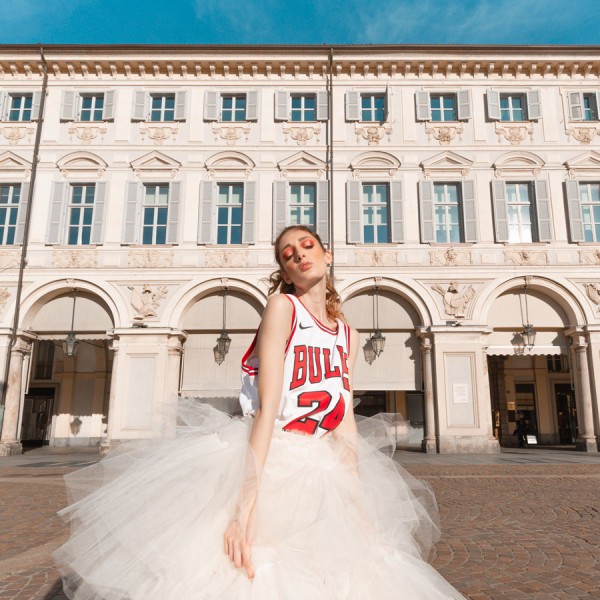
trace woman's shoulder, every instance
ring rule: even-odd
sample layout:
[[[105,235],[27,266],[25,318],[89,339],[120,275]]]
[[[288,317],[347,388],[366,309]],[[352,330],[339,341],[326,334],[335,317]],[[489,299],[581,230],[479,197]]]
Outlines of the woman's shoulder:
[[[288,319],[292,317],[294,309],[294,303],[288,295],[281,293],[272,295],[268,300],[263,315],[263,321],[265,318],[272,319],[274,318],[279,319]]]

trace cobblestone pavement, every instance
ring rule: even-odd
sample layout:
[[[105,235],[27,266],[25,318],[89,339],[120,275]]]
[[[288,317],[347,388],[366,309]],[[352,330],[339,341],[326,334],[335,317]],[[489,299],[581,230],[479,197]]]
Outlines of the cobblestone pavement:
[[[468,598],[475,600],[532,600],[600,599],[600,457],[573,453],[524,453],[520,455],[513,452],[494,457],[428,456],[400,452],[399,459],[412,474],[430,483],[435,492],[440,509],[442,536],[432,557],[433,565]],[[65,599],[50,555],[66,536],[66,529],[55,513],[67,502],[62,475],[98,459],[93,453],[60,454],[38,450],[21,456],[0,458],[0,599]]]

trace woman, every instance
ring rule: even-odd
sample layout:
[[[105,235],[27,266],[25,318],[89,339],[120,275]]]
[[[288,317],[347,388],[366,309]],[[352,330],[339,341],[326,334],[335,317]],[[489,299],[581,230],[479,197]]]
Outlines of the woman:
[[[352,407],[352,373],[358,349],[358,335],[342,320],[339,298],[327,274],[331,256],[315,233],[304,226],[286,228],[274,243],[278,269],[271,278],[272,290],[284,291],[269,298],[257,336],[244,357],[241,402],[245,417],[233,419],[205,405],[185,403],[179,413],[187,422],[174,439],[124,446],[93,469],[94,484],[82,483],[82,470],[69,477],[70,488],[83,488],[88,495],[61,512],[74,523],[71,540],[56,554],[70,598],[264,600],[443,599],[463,597],[419,556],[434,542],[435,528],[424,507],[431,499],[426,488],[402,471],[379,447],[391,447],[384,421],[361,421],[359,434]]]

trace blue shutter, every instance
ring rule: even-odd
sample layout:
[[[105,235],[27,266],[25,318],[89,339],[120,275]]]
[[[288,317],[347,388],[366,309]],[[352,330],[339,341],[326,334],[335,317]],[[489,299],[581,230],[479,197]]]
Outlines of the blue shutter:
[[[391,242],[404,242],[404,230],[403,219],[404,211],[403,202],[402,183],[398,181],[390,183],[390,211],[391,233]]]
[[[142,194],[143,188],[141,183],[135,182],[128,182],[127,187],[127,193],[124,222],[123,243],[132,245],[139,244],[141,223]]]
[[[571,121],[582,121],[584,117],[584,101],[582,92],[569,92],[568,94],[569,116]]]
[[[133,110],[132,115],[132,120],[139,121],[145,121],[148,116],[147,104],[148,98],[148,94],[144,91],[139,90],[134,92]]]
[[[114,120],[115,116],[115,101],[116,93],[114,90],[110,90],[104,93],[103,120]]]
[[[93,219],[90,240],[90,244],[101,245],[103,242],[103,233],[105,217],[105,210],[107,183],[105,182],[98,182],[95,186],[93,213]]]
[[[535,183],[535,204],[536,208],[535,212],[537,217],[538,231],[538,241],[543,242],[547,242],[552,241],[553,237],[552,232],[552,226],[550,200],[548,189],[548,183],[544,180],[537,180]]]
[[[319,121],[324,121],[328,120],[329,116],[329,106],[328,91],[319,91],[316,95],[316,102],[317,106],[316,115],[316,119]]]
[[[471,94],[470,90],[459,90],[456,95],[457,103],[457,112],[458,120],[469,120],[471,117]]]
[[[361,99],[359,91],[347,91],[345,95],[345,115],[347,121],[360,121],[361,103]]]
[[[578,181],[568,180],[565,182],[566,188],[568,213],[570,232],[570,242],[581,242],[585,241],[581,209],[580,192],[580,185]]]
[[[216,243],[216,226],[215,222],[216,202],[216,185],[211,181],[203,181],[200,185],[199,219],[198,224],[198,236],[197,240],[199,244],[212,244]]]
[[[475,188],[475,182],[472,180],[465,180],[462,184],[462,202],[464,226],[464,242],[476,242],[478,238],[477,233],[477,210]]]
[[[26,215],[29,198],[29,194],[30,184],[28,183],[21,184],[17,221],[14,242],[16,244],[22,244],[24,235]]]
[[[66,208],[66,200],[67,184],[64,182],[52,182],[51,195],[50,212],[47,233],[46,244],[61,244],[63,239]]]
[[[210,90],[205,92],[204,97],[204,121],[218,121],[220,114],[220,95],[218,91]]]
[[[506,185],[504,181],[492,181],[492,193],[494,212],[495,232],[496,242],[500,243],[509,241],[508,221],[508,213],[506,189]]]
[[[316,185],[316,231],[325,245],[329,242],[329,181],[319,181]]]
[[[174,120],[179,121],[186,121],[187,105],[187,91],[180,91],[175,93],[175,101]]]
[[[361,243],[363,240],[361,203],[362,197],[362,183],[354,181],[348,181],[346,187],[346,206],[347,234],[347,243]]]
[[[178,237],[180,217],[180,210],[181,182],[171,182],[169,187],[168,206],[168,217],[166,243],[169,244],[177,244],[179,241]]]
[[[420,218],[421,243],[430,243],[436,241],[434,215],[434,196],[433,183],[428,181],[420,181],[418,184],[419,196]]]
[[[275,112],[274,116],[275,120],[280,121],[287,121],[289,117],[289,94],[285,91],[279,91],[281,90],[275,92]]]
[[[258,121],[258,110],[259,94],[258,90],[252,90],[247,92],[246,99],[246,121]]]
[[[289,198],[290,192],[289,183],[285,181],[275,181],[273,184],[273,209],[272,222],[273,226],[272,235],[272,241],[274,242],[279,234],[289,223]]]
[[[427,121],[431,120],[430,98],[430,94],[425,91],[417,91],[415,96],[416,106],[416,116],[417,120],[422,121]]]
[[[256,244],[256,215],[257,209],[256,186],[256,182],[246,182],[244,186],[243,211],[242,238],[242,243],[247,244]]]
[[[541,92],[536,90],[534,91],[530,91],[526,93],[527,103],[527,115],[529,120],[539,120],[542,116]]]
[[[78,95],[74,91],[70,90],[64,90],[62,94],[60,120],[65,121],[72,121],[76,119],[77,115],[77,107]]]
[[[494,120],[498,121],[501,120],[500,105],[500,92],[493,90],[488,90],[486,94],[487,115],[489,120]]]

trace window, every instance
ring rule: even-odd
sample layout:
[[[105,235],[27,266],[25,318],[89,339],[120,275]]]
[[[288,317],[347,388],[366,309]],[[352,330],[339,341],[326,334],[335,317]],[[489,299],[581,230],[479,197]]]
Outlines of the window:
[[[18,184],[2,184],[0,187],[0,245],[11,245],[15,243],[15,239],[17,227],[17,221],[19,209],[19,205],[21,196],[21,186]]]
[[[168,214],[169,188],[169,184],[144,184],[143,213],[142,244],[147,245],[158,245],[166,243],[167,224]]]
[[[383,122],[385,119],[385,95],[363,94],[361,97],[361,121],[366,122]]]
[[[512,122],[533,121],[538,120],[542,117],[541,96],[540,91],[519,92],[521,91],[502,92],[495,90],[487,90],[486,97],[488,119],[505,122]]]
[[[242,241],[242,222],[243,200],[243,184],[237,183],[232,183],[228,184],[218,184],[217,219],[217,244],[240,244]]]
[[[418,91],[415,96],[416,104],[416,115],[418,121],[448,122],[468,120],[471,118],[471,103],[470,90],[459,90],[455,92],[438,92]]]
[[[9,121],[13,122],[26,121],[32,121],[33,94],[11,94],[10,96]]]
[[[390,241],[389,228],[389,188],[387,184],[362,184],[363,239],[364,243],[387,243]]]
[[[457,183],[434,183],[435,223],[436,242],[441,243],[455,243],[462,242],[462,238],[460,225],[461,221],[461,206],[460,185]]]
[[[494,214],[497,242],[527,243],[532,242],[543,242],[552,240],[552,226],[550,202],[547,183],[545,180],[514,182],[492,181],[492,193],[494,204]]]
[[[290,225],[304,225],[310,227],[314,227],[315,223],[315,211],[316,185],[313,183],[303,184],[290,184]]]
[[[95,184],[77,184],[71,185],[68,212],[68,238],[67,243],[70,245],[86,245],[90,244],[93,219],[95,188]]]
[[[456,97],[455,95],[431,95],[431,120],[435,122],[456,121],[458,120],[457,116]]]
[[[593,92],[568,92],[569,118],[573,121],[596,121],[600,120],[599,113],[599,93]]]
[[[36,354],[34,376],[34,380],[51,380],[52,376],[54,360],[54,341],[50,340],[39,340],[35,342]]]
[[[175,96],[171,94],[159,95],[151,94],[150,122],[167,122],[174,121],[175,105]]]
[[[226,95],[222,97],[221,120],[224,122],[237,122],[246,120],[246,95]]]
[[[308,122],[323,121],[328,119],[328,99],[327,92],[323,91],[315,92],[290,93],[283,91],[277,91],[275,95],[275,119],[279,121],[304,122]]]
[[[204,108],[204,121],[238,122],[255,121],[258,119],[258,90],[253,90],[243,93],[223,93],[213,90],[205,91]]]
[[[79,121],[103,121],[104,99],[104,94],[85,94],[80,97]]]
[[[171,93],[151,93],[139,90],[134,93],[133,115],[132,119],[136,121],[167,122],[182,121],[186,119],[187,105],[187,92],[184,91]]]
[[[71,90],[63,90],[60,119],[64,121],[97,122],[105,121],[114,119],[115,99],[115,90],[109,90],[105,92],[94,91],[81,93]]]
[[[600,242],[600,183],[579,183],[581,206],[581,215],[583,226],[584,242]]]

